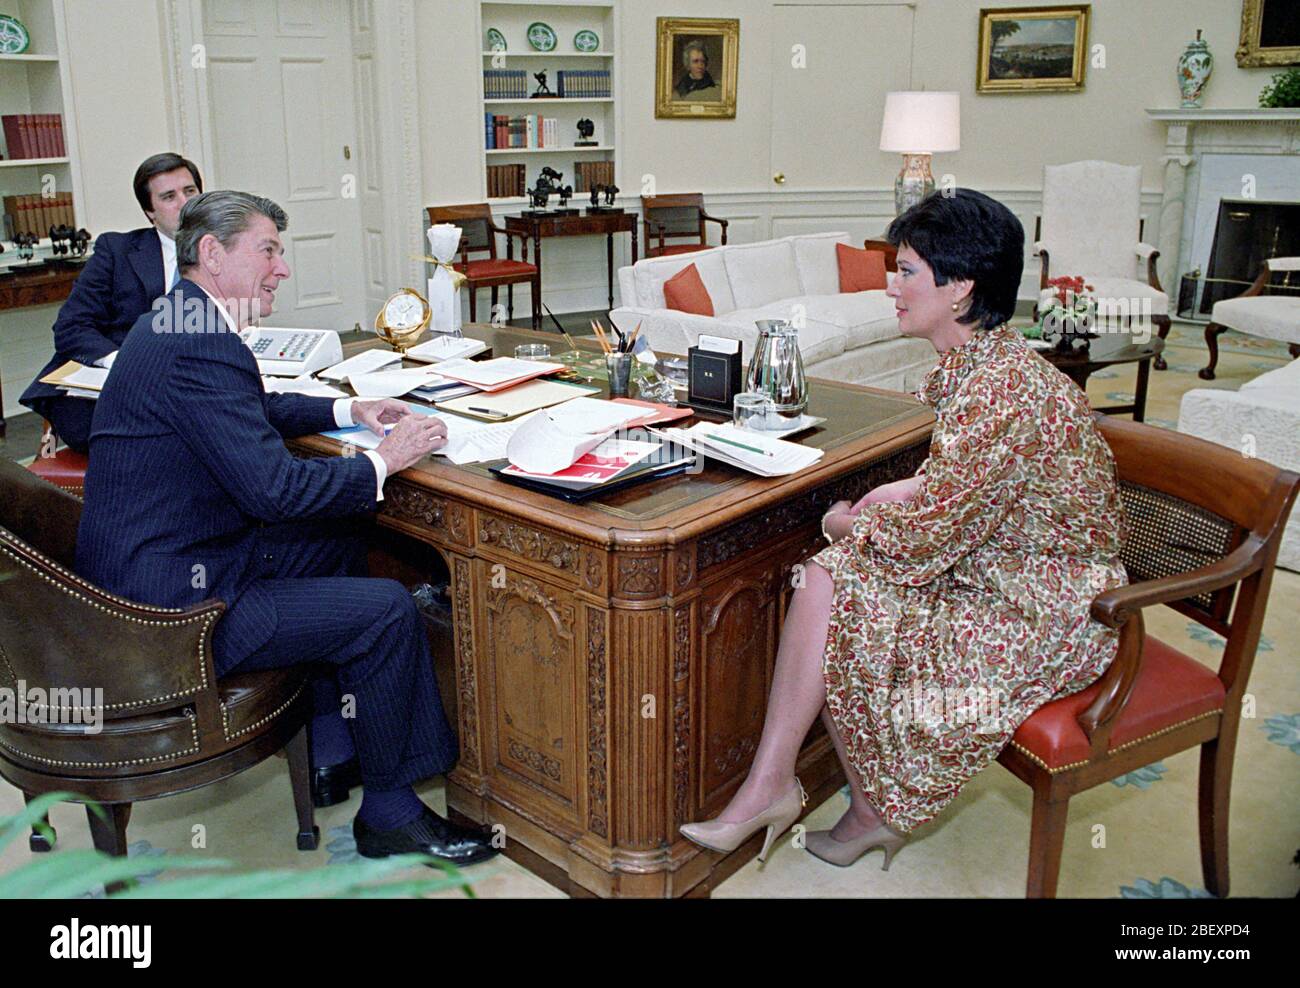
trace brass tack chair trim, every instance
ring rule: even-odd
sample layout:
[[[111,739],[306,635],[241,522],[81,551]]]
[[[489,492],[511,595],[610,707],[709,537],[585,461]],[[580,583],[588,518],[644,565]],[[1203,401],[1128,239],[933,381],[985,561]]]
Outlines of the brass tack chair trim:
[[[228,707],[224,699],[221,704],[221,711],[223,727],[223,733],[227,741],[232,740],[258,728],[276,718],[292,705],[299,696],[306,684],[304,680],[285,702],[261,719],[241,730],[232,734],[229,729]]]
[[[1126,749],[1171,732],[1196,721],[1210,717],[1221,716],[1222,710],[1218,709],[1203,713],[1166,727],[1150,734],[1137,738],[1117,747],[1109,749],[1107,756],[1113,755]],[[1011,741],[1012,745],[1015,749],[1041,768],[1054,775],[1090,764],[1092,760],[1087,759],[1055,768],[1050,767],[1036,755],[1017,742]]]
[[[185,714],[190,720],[192,747],[174,753],[146,758],[112,762],[66,761],[46,758],[26,752],[7,743],[4,739],[0,737],[0,746],[27,759],[44,764],[68,768],[109,768],[153,764],[199,753],[200,747],[196,718],[191,711],[185,710]]]

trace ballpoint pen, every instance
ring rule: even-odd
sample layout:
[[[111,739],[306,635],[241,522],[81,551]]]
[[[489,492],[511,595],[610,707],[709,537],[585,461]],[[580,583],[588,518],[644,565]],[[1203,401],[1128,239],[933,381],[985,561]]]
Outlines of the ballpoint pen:
[[[486,408],[467,406],[468,411],[486,415],[491,417],[502,418],[510,417],[505,413]]]

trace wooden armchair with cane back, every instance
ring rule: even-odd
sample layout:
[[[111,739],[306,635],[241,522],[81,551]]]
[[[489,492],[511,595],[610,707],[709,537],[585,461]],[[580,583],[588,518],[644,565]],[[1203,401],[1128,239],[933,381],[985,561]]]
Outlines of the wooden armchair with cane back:
[[[126,830],[133,803],[198,788],[227,778],[286,748],[298,824],[297,845],[302,850],[316,849],[319,839],[310,792],[307,733],[311,702],[306,670],[286,669],[215,678],[211,639],[226,606],[216,598],[183,610],[142,605],[108,593],[72,572],[81,501],[0,456],[0,683],[22,701],[22,715],[0,721],[0,776],[22,791],[28,802],[44,792],[65,791],[104,807],[104,816],[86,809],[95,848],[115,856],[127,854]],[[47,838],[34,833],[29,844],[34,851],[50,850]]]
[[[1106,591],[1093,601],[1092,616],[1121,633],[1117,656],[1102,677],[1088,689],[1042,707],[1020,726],[998,760],[1034,790],[1027,884],[1028,897],[1055,896],[1070,796],[1190,748],[1200,746],[1199,821],[1201,860],[1206,889],[1220,897],[1229,891],[1228,840],[1230,786],[1242,703],[1259,639],[1282,531],[1300,486],[1300,476],[1209,442],[1170,431],[1097,414],[1095,418],[1116,459],[1126,519],[1123,559],[1131,585]],[[1144,632],[1143,611],[1164,604],[1226,638],[1224,653],[1217,672]]]
[[[646,258],[697,251],[708,248],[705,222],[717,223],[720,228],[720,245],[726,246],[728,221],[705,213],[703,193],[688,193],[641,197]],[[666,243],[666,238],[688,238],[687,242]]]
[[[450,223],[462,228],[459,259],[453,267],[465,276],[470,300],[470,322],[477,321],[476,306],[477,289],[486,287],[491,289],[491,305],[496,308],[500,286],[507,286],[507,321],[513,320],[513,285],[523,283],[530,285],[532,327],[535,331],[541,327],[541,295],[540,270],[536,263],[528,261],[528,243],[533,238],[527,233],[507,230],[494,224],[490,206],[486,203],[426,207],[429,224]],[[506,258],[498,257],[496,235],[506,236]],[[514,259],[513,238],[520,238],[520,259]],[[469,254],[487,254],[485,258],[471,259]]]

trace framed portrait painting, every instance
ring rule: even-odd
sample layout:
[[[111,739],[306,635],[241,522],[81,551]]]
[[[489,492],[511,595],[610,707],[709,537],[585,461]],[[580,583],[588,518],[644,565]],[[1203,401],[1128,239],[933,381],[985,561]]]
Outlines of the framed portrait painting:
[[[655,116],[659,118],[732,118],[736,117],[739,32],[739,19],[677,18],[659,17],[657,21],[657,47]]]
[[[1295,0],[1242,0],[1242,10],[1240,40],[1235,55],[1238,67],[1283,66],[1300,65],[1300,3]]]
[[[1050,7],[986,8],[980,10],[979,62],[977,72],[977,92],[984,93],[1079,91],[1084,85],[1090,4]]]

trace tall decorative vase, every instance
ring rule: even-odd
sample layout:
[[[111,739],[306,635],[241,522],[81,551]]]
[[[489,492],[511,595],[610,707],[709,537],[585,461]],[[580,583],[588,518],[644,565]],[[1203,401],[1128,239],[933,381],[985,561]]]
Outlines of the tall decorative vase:
[[[1214,60],[1206,42],[1201,39],[1202,31],[1198,29],[1196,39],[1188,43],[1178,62],[1178,78],[1182,99],[1181,108],[1201,108],[1205,87],[1212,72]]]

